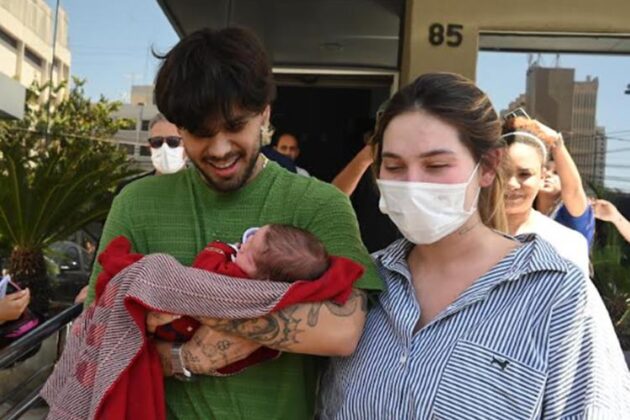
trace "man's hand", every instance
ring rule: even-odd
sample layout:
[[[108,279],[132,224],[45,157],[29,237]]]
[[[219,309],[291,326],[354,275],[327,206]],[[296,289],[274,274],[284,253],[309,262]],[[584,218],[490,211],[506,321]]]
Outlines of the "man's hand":
[[[159,312],[149,312],[146,317],[146,321],[147,331],[150,333],[154,333],[157,328],[162,325],[168,324],[182,317],[182,315],[171,314],[167,313]]]
[[[202,325],[196,332],[192,339],[184,344],[181,349],[184,366],[194,374],[203,375],[214,375],[215,371],[247,357],[261,346],[255,342],[211,329]],[[172,376],[171,349],[174,343],[155,340],[154,343],[159,354],[163,370],[164,376]]]
[[[186,368],[195,374],[202,374],[211,375],[217,370],[247,357],[261,346],[260,344],[250,340],[226,333],[214,330],[212,328],[202,325],[195,333],[191,340],[182,346],[182,354]]]
[[[8,295],[1,299],[0,300],[0,323],[15,320],[19,318],[26,308],[30,301],[30,292],[28,288]]]

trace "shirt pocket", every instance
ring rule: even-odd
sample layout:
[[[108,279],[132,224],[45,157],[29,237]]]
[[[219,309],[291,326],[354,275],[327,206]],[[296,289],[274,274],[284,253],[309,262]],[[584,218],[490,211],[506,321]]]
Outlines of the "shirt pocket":
[[[538,411],[546,380],[545,373],[498,352],[468,341],[460,341],[456,345],[441,376],[430,419],[435,420],[490,419],[517,420],[532,419]]]

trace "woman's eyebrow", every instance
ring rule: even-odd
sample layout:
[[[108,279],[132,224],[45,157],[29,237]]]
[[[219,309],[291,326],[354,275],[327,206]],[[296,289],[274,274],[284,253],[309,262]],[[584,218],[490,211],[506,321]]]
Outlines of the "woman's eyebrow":
[[[455,155],[455,152],[452,151],[447,149],[435,149],[437,150],[428,151],[417,156],[420,158],[425,158],[432,157],[445,154],[450,155]],[[401,158],[401,156],[397,154],[390,152],[383,152],[382,155],[383,158],[389,157],[390,158]]]

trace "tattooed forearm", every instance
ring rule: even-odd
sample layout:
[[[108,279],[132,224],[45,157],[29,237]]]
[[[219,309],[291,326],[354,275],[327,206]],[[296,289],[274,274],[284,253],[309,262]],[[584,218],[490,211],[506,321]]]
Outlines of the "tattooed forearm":
[[[184,361],[184,365],[192,372],[196,374],[211,375],[216,375],[218,370],[235,362],[244,359],[260,347],[259,343],[211,328],[206,325],[202,325],[195,333],[191,339],[182,346],[182,356]]]
[[[208,319],[204,320],[206,324],[218,330],[235,334],[237,335],[277,349],[285,349],[289,346],[298,342],[298,336],[303,330],[299,328],[302,321],[296,314],[298,307],[294,305],[284,310],[270,314],[260,318],[252,319],[231,320],[221,319]]]
[[[334,315],[340,317],[346,317],[354,315],[356,313],[357,309],[367,314],[367,298],[366,293],[359,290],[354,290],[344,305],[338,305],[333,302],[329,301],[313,304],[310,309],[308,314],[307,321],[308,326],[315,327],[319,320],[319,315],[321,307],[324,306]]]
[[[205,373],[206,367],[202,362],[202,360],[189,349],[186,347],[182,347],[182,356],[184,363],[188,370],[196,374],[201,374]]]
[[[353,341],[355,336],[359,337],[363,327],[364,316],[367,311],[367,298],[365,292],[354,290],[345,305],[337,305],[331,302],[298,304],[259,318],[230,320],[226,319],[198,318],[203,324],[215,330],[234,335],[278,350],[303,352],[326,355],[337,354],[335,345],[345,348],[347,341]],[[348,333],[347,335],[339,334],[339,327]],[[326,341],[327,337],[331,337],[331,341]],[[321,307],[328,309],[322,312]]]
[[[186,367],[195,374],[214,374],[215,370],[231,363],[229,352],[233,343],[228,339],[221,339],[217,340],[212,338],[212,331],[207,328],[203,327],[192,337],[190,342],[182,347],[182,356]]]

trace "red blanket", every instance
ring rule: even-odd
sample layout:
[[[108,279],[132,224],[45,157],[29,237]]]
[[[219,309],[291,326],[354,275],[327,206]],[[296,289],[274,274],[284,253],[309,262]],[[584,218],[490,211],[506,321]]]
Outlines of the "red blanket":
[[[159,359],[146,334],[145,318],[148,311],[158,311],[192,316],[231,319],[255,318],[297,303],[331,300],[342,305],[351,294],[352,284],[364,273],[361,266],[343,257],[333,257],[330,269],[319,279],[312,281],[299,281],[291,284],[266,281],[236,279],[181,265],[169,255],[155,254],[144,257],[130,252],[130,243],[124,238],[120,237],[115,239],[98,258],[106,272],[97,283],[97,300],[74,323],[63,354],[56,368],[41,393],[50,406],[49,418],[54,419],[165,419],[163,380]]]

